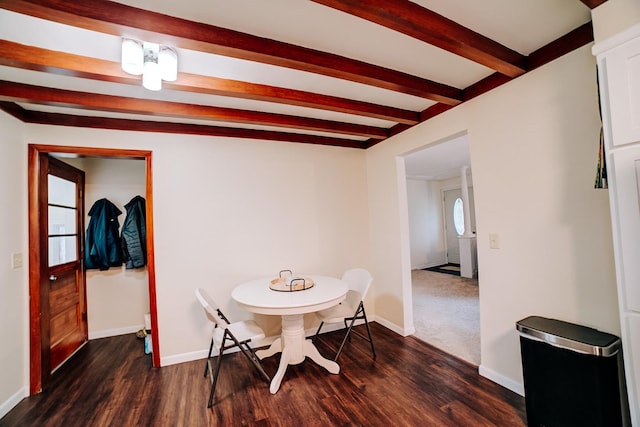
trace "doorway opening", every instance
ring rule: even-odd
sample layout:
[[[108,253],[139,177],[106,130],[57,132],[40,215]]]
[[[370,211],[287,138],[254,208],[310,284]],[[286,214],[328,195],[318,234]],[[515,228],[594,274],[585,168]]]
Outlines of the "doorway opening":
[[[469,148],[467,134],[462,134],[433,144],[405,155],[399,163],[404,165],[403,175],[398,177],[406,187],[406,201],[408,225],[406,243],[410,259],[404,264],[409,266],[410,274],[405,275],[411,280],[405,281],[405,310],[410,311],[408,331],[412,331],[415,336],[447,352],[476,365],[480,365],[480,326],[478,277],[461,277],[447,270],[447,266],[459,266],[461,262],[460,241],[466,230],[455,224],[457,199],[462,201],[461,190],[463,183],[468,186],[467,199],[471,213],[470,224],[465,224],[471,231],[475,231],[475,219],[472,186],[467,174],[470,164]],[[458,201],[458,217],[463,207]],[[444,272],[428,271],[440,267]]]
[[[159,367],[160,363],[155,276],[153,218],[152,151],[59,146],[30,144],[28,148],[28,186],[29,208],[29,287],[30,301],[29,305],[30,319],[30,394],[39,393],[48,384],[52,369],[49,344],[51,332],[49,328],[48,319],[42,317],[48,315],[41,293],[41,284],[44,279],[42,266],[48,263],[43,259],[46,248],[42,249],[42,242],[48,239],[48,230],[40,225],[43,216],[48,215],[41,207],[41,199],[40,176],[47,173],[40,161],[43,155],[48,156],[68,155],[80,157],[91,157],[129,159],[136,159],[145,161],[146,234],[149,305],[152,334],[152,367]]]

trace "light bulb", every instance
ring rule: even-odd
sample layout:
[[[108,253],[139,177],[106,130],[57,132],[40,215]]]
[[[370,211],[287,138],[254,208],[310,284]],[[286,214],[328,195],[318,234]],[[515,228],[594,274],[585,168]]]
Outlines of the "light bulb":
[[[158,57],[159,45],[145,42],[144,47],[144,63],[142,83],[145,88],[149,90],[156,91],[160,90],[162,85],[161,72],[158,62]]]
[[[142,44],[136,40],[128,39],[122,39],[121,65],[122,69],[126,72],[133,75],[139,75],[143,73],[144,50]]]
[[[177,55],[175,51],[171,48],[166,46],[161,46],[159,50],[158,61],[158,66],[159,64],[162,79],[166,81],[175,81],[177,78]]]

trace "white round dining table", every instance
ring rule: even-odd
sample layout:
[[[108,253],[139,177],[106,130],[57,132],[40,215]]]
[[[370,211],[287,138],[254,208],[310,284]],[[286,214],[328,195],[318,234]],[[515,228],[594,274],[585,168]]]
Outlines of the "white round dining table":
[[[261,359],[281,352],[281,357],[278,369],[270,384],[270,393],[275,394],[278,390],[288,365],[300,364],[308,357],[331,373],[338,374],[340,370],[339,365],[333,361],[325,358],[320,354],[311,340],[305,338],[304,319],[304,314],[319,311],[336,305],[345,299],[348,289],[347,283],[338,278],[323,276],[312,275],[304,277],[309,277],[314,281],[314,286],[308,289],[297,291],[280,291],[272,290],[269,286],[272,278],[263,278],[250,281],[236,286],[232,292],[232,297],[240,306],[253,313],[269,315],[280,315],[282,320],[282,329],[281,336],[274,341],[268,349],[256,351],[256,355]]]

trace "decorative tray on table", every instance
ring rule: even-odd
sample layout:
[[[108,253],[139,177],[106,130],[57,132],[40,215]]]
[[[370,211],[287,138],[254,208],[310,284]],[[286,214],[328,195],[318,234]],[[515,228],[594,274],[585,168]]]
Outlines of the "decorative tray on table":
[[[306,277],[294,277],[291,270],[283,270],[279,272],[279,277],[271,280],[269,287],[275,291],[287,292],[300,291],[312,288],[314,285],[313,279]]]

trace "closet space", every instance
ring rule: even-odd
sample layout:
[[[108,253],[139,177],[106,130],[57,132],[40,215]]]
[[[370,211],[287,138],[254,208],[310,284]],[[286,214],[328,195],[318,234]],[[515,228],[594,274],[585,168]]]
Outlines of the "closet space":
[[[88,338],[93,339],[137,332],[151,328],[146,321],[150,309],[148,284],[149,282],[146,261],[146,245],[142,242],[144,248],[137,247],[141,242],[129,242],[129,249],[120,247],[123,230],[128,217],[144,211],[146,184],[146,169],[145,161],[139,159],[86,157],[84,158],[64,158],[63,161],[85,172],[85,252]],[[96,217],[115,210],[117,217],[117,225],[112,224],[105,228],[113,230],[117,227],[117,231],[100,236],[106,226],[96,223],[105,219]],[[114,236],[118,238],[117,242],[107,242],[108,254],[106,264],[104,253],[98,254],[97,246],[105,246],[103,239],[111,240]],[[125,229],[125,242],[132,229],[130,223]],[[144,252],[144,263],[140,262],[140,253]],[[150,350],[150,340],[146,339],[148,347],[144,350]],[[122,263],[116,260],[122,254]],[[88,252],[92,252],[91,258],[86,257]],[[144,338],[143,333],[138,336]],[[128,250],[131,256],[127,257]],[[145,222],[143,217],[141,223]]]

